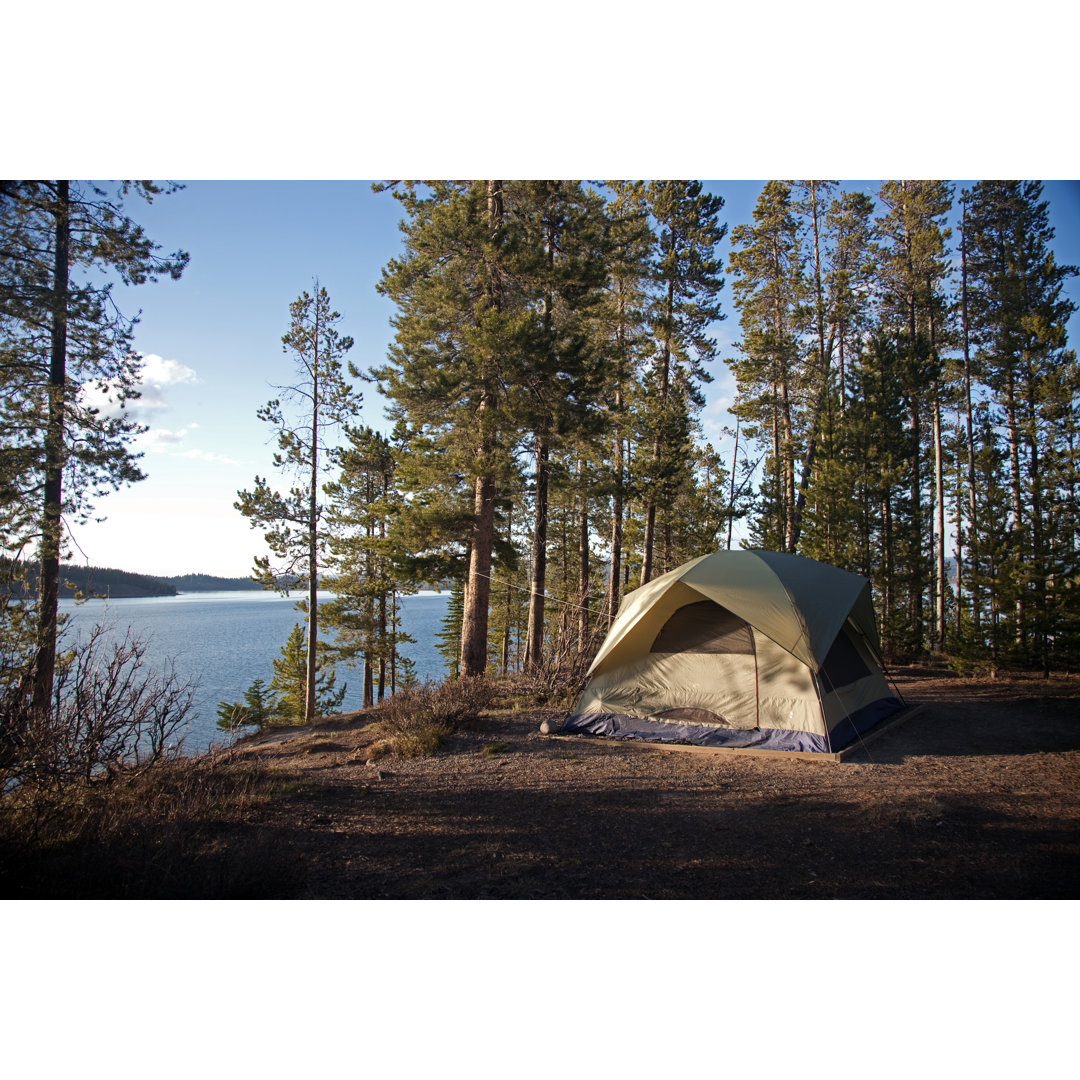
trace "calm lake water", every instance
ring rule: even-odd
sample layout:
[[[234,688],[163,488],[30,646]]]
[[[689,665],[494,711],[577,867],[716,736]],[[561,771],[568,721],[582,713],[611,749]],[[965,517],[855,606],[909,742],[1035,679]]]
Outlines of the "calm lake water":
[[[183,737],[186,750],[199,753],[213,742],[222,743],[227,737],[216,727],[218,702],[239,700],[254,678],[261,677],[268,686],[272,676],[271,661],[277,657],[293,625],[304,618],[294,607],[296,597],[287,598],[268,592],[183,593],[174,597],[91,600],[77,606],[70,600],[61,601],[61,611],[69,615],[67,637],[82,636],[97,622],[104,622],[121,639],[128,627],[150,641],[148,665],[158,670],[171,658],[180,677],[195,676],[199,679],[191,719]],[[402,646],[402,654],[413,660],[419,680],[441,680],[446,673],[434,642],[450,594],[423,593],[400,598],[403,630],[417,640]],[[343,711],[362,707],[362,671],[342,667],[337,670],[337,687],[348,684]]]

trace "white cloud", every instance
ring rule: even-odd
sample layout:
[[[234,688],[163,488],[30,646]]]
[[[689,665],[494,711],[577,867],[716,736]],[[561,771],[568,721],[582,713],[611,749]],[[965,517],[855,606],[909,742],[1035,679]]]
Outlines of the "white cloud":
[[[132,418],[145,421],[149,419],[148,414],[168,409],[169,403],[166,398],[166,391],[169,387],[198,381],[196,372],[191,368],[175,360],[167,360],[156,354],[142,354],[136,388],[141,395],[137,398],[128,400],[122,411],[118,399],[118,383],[113,379],[104,384],[86,383],[81,387],[81,400],[84,405],[95,408],[104,416],[117,416],[122,412]]]
[[[182,444],[188,432],[188,428],[184,428],[174,432],[163,428],[155,428],[147,431],[136,438],[136,444],[139,449],[151,451],[151,452],[164,450],[168,447]]]
[[[159,388],[175,384],[198,381],[196,373],[193,369],[174,360],[167,360],[156,354],[144,354],[142,358],[141,383],[145,386],[152,386]]]

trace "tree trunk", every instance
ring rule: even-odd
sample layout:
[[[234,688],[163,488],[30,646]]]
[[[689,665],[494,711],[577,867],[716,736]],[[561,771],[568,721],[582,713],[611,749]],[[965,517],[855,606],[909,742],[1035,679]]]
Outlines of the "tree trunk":
[[[621,558],[623,539],[623,472],[622,437],[617,431],[614,442],[615,456],[614,466],[615,472],[615,488],[612,498],[612,526],[610,550],[610,562],[606,620],[609,627],[613,621],[619,607],[621,578]]]
[[[525,670],[532,671],[539,667],[543,659],[544,613],[546,576],[549,470],[549,448],[547,432],[537,435],[535,455],[535,475],[536,485],[532,550],[532,565],[526,639]]]
[[[480,677],[485,674],[487,663],[487,641],[491,562],[493,549],[495,486],[494,481],[488,474],[476,477],[474,493],[474,513],[467,585],[465,593],[462,631],[461,674],[463,678]]]
[[[976,491],[971,380],[970,345],[967,298],[966,227],[966,201],[962,208],[961,232],[961,320],[964,373],[967,455],[967,476],[969,491],[969,514],[968,561],[971,568],[971,605],[973,626],[978,633],[981,619],[981,602],[979,586],[977,582],[979,563],[979,539]],[[958,536],[960,532],[959,509],[958,505]]]
[[[379,673],[377,693],[377,701],[382,702],[385,696],[387,673],[387,652],[386,648],[387,636],[387,600],[385,592],[381,592],[379,598]]]
[[[1012,544],[1014,560],[1020,560],[1024,549],[1023,534],[1023,520],[1022,479],[1020,473],[1019,435],[1016,405],[1015,378],[1010,358],[1006,358],[1008,366],[1005,384],[1006,392],[1006,420],[1010,467],[1010,485],[1013,521],[1012,526],[1013,540]],[[1025,608],[1022,587],[1016,597],[1015,607],[1016,617],[1016,642],[1022,649],[1026,641]]]
[[[309,505],[309,569],[307,659],[305,713],[305,723],[311,723],[315,717],[317,709],[316,673],[317,669],[317,592],[318,580],[317,547],[318,443],[318,408],[319,396],[318,361],[320,306],[316,300],[313,343],[312,386],[311,459]]]
[[[619,369],[617,373],[614,408],[615,421],[614,426],[613,453],[614,488],[612,496],[612,520],[608,590],[606,601],[606,622],[609,627],[612,623],[619,607],[623,517],[623,481],[624,467],[621,425],[622,411],[622,299],[620,295],[620,323],[618,333],[617,353],[619,357]]]
[[[651,498],[647,508],[646,514],[642,555],[642,563],[640,584],[645,585],[652,577],[652,556],[654,543],[656,507]]]
[[[934,373],[931,383],[932,407],[932,437],[933,441],[936,520],[935,553],[935,580],[936,648],[943,653],[945,647],[946,616],[945,611],[947,588],[945,564],[945,529],[943,459],[942,450],[940,396],[936,342],[935,325],[932,308],[929,323],[931,361]],[[927,281],[928,295],[932,296],[931,282]]]
[[[662,351],[660,390],[660,401],[661,417],[657,419],[662,423],[666,416],[668,405],[671,357],[671,328],[674,316],[674,282],[669,280],[667,287],[665,328]],[[643,541],[643,555],[641,579],[641,585],[648,583],[652,576],[653,550],[655,539],[656,495],[655,486],[651,486],[648,498],[645,529]],[[658,432],[653,441],[653,461],[656,472],[666,472],[666,467],[661,471],[659,467],[663,449]],[[673,250],[675,242],[673,228],[669,232]]]
[[[486,671],[491,566],[494,536],[494,507],[496,488],[491,462],[493,446],[492,437],[485,432],[493,404],[489,386],[480,401],[477,417],[481,437],[474,491],[474,515],[469,547],[468,570],[464,596],[460,671],[462,678],[482,677]],[[487,185],[488,220],[492,240],[496,237],[504,212],[502,181],[488,180]],[[496,266],[490,263],[487,302],[489,310],[500,310],[502,305],[502,283]]]
[[[945,520],[944,499],[943,462],[941,432],[941,418],[938,383],[936,377],[932,383],[933,406],[933,415],[932,419],[934,451],[936,518],[935,552],[936,600],[936,647],[941,653],[945,650],[946,608]]]
[[[391,616],[392,638],[390,653],[390,692],[392,696],[396,693],[397,659],[398,608],[396,588],[391,591]]]
[[[578,630],[579,650],[585,650],[589,632],[590,558],[588,516],[588,507],[587,500],[583,490],[579,524],[579,594],[578,599],[579,611]]]
[[[503,637],[501,651],[501,671],[503,675],[507,674],[509,669],[512,614],[512,596],[513,584],[507,579],[505,591],[504,620]],[[507,528],[507,534],[513,536],[513,504],[511,504],[508,517]]]
[[[45,478],[43,508],[43,526],[40,553],[37,647],[32,694],[32,712],[45,715],[51,707],[57,635],[62,512],[66,383],[66,360],[69,293],[70,197],[68,181],[58,181],[56,194],[54,267],[51,324],[51,343],[48,423],[45,442]]]

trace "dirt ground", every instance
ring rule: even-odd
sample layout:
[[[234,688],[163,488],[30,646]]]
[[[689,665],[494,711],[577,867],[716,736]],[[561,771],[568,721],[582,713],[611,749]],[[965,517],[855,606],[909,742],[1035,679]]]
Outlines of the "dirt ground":
[[[551,709],[485,715],[477,730],[458,734],[435,756],[427,759],[366,761],[373,734],[361,719],[331,720],[313,729],[258,739],[231,752],[256,756],[281,779],[285,794],[231,824],[219,839],[234,856],[257,848],[272,860],[261,868],[258,894],[300,898],[683,899],[907,899],[1076,898],[1080,888],[1080,678],[961,680],[939,673],[906,671],[895,679],[906,701],[928,707],[840,763],[665,750],[649,744],[582,736],[551,738],[538,734],[541,719],[562,715]]]

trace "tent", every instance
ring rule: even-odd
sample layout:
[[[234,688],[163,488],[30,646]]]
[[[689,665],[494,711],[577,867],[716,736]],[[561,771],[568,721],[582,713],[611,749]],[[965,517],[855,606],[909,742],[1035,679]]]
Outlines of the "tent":
[[[627,594],[605,640],[589,670],[587,683],[563,731],[709,746],[834,753],[842,749],[862,733],[905,707],[889,688],[880,659],[881,648],[867,579],[802,556],[759,550],[722,551],[695,559]]]

